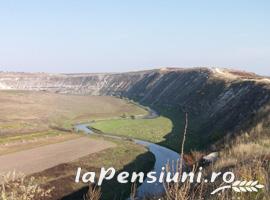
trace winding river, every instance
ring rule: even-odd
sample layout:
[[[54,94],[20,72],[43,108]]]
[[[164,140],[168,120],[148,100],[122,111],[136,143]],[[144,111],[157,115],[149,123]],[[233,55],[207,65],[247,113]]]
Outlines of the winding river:
[[[174,151],[171,150],[162,146],[149,142],[141,140],[135,139],[132,140],[137,144],[143,145],[149,149],[149,151],[153,153],[155,157],[155,162],[154,167],[152,171],[156,172],[156,176],[158,177],[162,170],[162,167],[165,167],[168,162],[171,163],[176,163],[179,158],[179,154]],[[147,179],[145,179],[143,183],[139,186],[137,190],[136,197],[139,199],[143,199],[146,195],[157,196],[158,196],[164,193],[164,188],[163,184],[158,182],[154,183],[147,183]],[[93,130],[91,130],[91,125],[87,124],[78,124],[74,126],[74,127],[76,131],[81,131],[87,134],[95,134]],[[146,119],[151,119],[156,117],[159,115],[154,111],[150,110],[149,115],[142,117]],[[104,136],[119,139],[123,139],[123,138],[119,136],[115,136],[104,134]]]

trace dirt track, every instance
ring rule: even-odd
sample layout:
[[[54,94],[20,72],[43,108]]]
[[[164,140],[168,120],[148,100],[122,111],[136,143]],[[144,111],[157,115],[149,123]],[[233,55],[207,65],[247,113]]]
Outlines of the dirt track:
[[[33,173],[41,171],[62,163],[69,162],[92,153],[94,153],[105,149],[114,146],[114,144],[106,141],[98,140],[91,139],[87,137],[83,137],[81,138],[75,139],[55,144],[53,144],[19,152],[14,153],[6,155],[0,156],[0,172],[7,172],[15,170],[18,172],[22,172],[27,175]]]

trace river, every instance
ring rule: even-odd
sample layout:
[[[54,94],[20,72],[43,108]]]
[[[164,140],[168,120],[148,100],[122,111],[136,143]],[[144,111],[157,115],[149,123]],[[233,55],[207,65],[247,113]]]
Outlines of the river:
[[[173,163],[177,163],[178,160],[179,162],[179,154],[176,152],[163,146],[146,141],[135,139],[132,140],[137,144],[143,145],[144,146],[148,148],[150,152],[152,152],[155,157],[155,163],[153,168],[152,171],[156,172],[156,176],[158,177],[162,170],[162,167],[165,167],[168,163],[172,164]],[[154,183],[147,183],[147,177],[144,181],[137,189],[136,197],[139,199],[143,199],[146,195],[155,196],[159,196],[165,192],[163,184],[158,182]],[[81,131],[87,134],[95,134],[93,130],[91,130],[91,124],[78,124],[74,126],[76,132]],[[143,117],[143,118],[147,119],[151,119],[157,117],[158,115],[155,111],[151,110],[150,111],[148,115]],[[123,139],[122,137],[118,136],[114,136],[106,134],[102,135],[108,137],[109,137],[117,139]]]

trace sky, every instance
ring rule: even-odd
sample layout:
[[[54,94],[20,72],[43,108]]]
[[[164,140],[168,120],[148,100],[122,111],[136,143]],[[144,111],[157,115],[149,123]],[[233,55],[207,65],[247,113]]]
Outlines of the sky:
[[[0,0],[0,71],[53,72],[71,73],[76,72],[118,72],[167,67],[220,67],[231,68],[254,72],[263,75],[270,76],[270,1],[266,0],[255,1],[243,0],[226,0],[222,1],[210,0],[196,0],[185,1],[177,0],[124,0],[120,1],[90,0],[48,0],[44,1],[30,0]]]

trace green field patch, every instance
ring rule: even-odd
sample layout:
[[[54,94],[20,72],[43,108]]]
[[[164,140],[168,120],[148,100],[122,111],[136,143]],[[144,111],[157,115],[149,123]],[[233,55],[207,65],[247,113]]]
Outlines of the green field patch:
[[[18,141],[27,140],[31,140],[37,138],[49,136],[59,135],[62,134],[60,131],[42,131],[44,132],[40,132],[25,134],[21,135],[11,136],[10,137],[6,136],[0,138],[0,144],[5,143],[13,142]]]
[[[100,130],[105,133],[133,138],[141,139],[157,143],[162,141],[165,140],[164,136],[171,132],[172,128],[172,122],[168,118],[160,116],[160,117],[153,119],[121,119],[111,120],[99,121],[90,125],[94,128]]]

